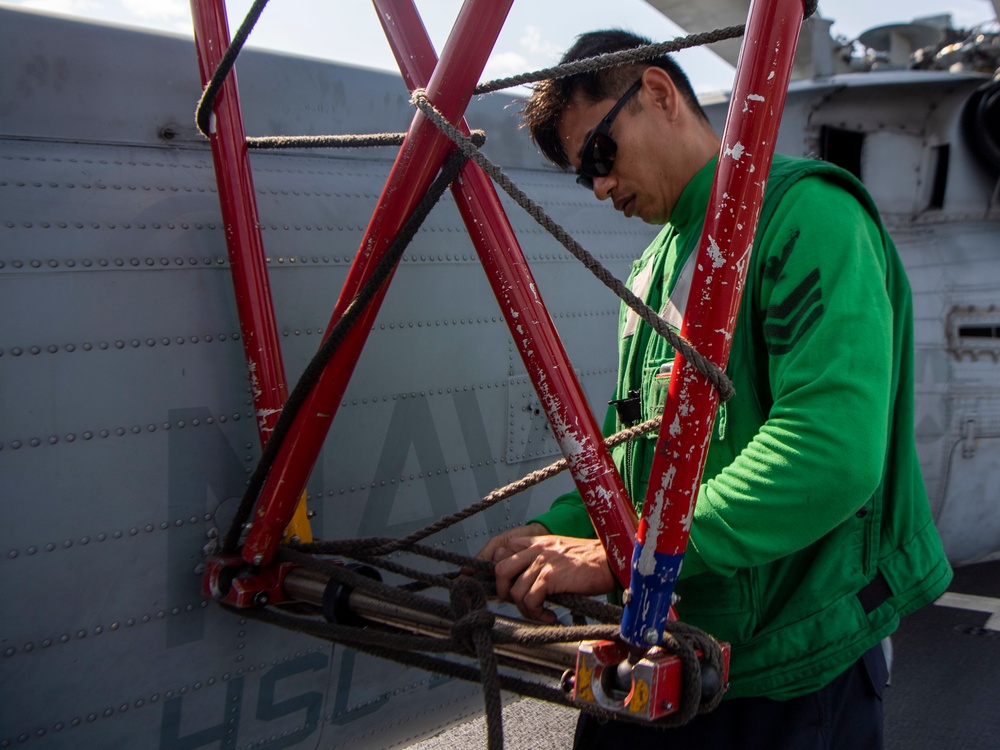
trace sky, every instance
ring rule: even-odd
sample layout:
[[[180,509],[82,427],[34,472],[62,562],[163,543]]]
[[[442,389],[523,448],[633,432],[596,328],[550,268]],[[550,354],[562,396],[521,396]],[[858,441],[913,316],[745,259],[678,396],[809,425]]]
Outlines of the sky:
[[[521,0],[515,2],[482,79],[492,79],[552,66],[578,34],[597,28],[619,26],[661,42],[686,33],[642,0]],[[270,0],[247,46],[266,48],[393,71],[397,69],[371,5],[367,0]],[[955,26],[967,28],[996,18],[991,0],[819,0],[819,15],[834,21],[832,33],[852,39],[870,27],[950,12]],[[30,8],[192,36],[189,0],[7,0],[0,5]],[[681,52],[678,58],[699,94],[730,89],[734,69],[705,49]],[[415,0],[436,49],[442,49],[462,0]],[[253,0],[228,0],[231,33],[237,29]],[[608,7],[615,7],[615,16],[609,16]]]

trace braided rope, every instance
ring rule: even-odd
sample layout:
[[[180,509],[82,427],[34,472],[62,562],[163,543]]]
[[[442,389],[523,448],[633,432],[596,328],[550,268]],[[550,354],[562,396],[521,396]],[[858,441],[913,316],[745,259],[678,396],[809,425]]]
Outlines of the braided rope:
[[[645,45],[612,53],[607,53],[511,77],[480,83],[473,92],[478,95],[548,79],[560,78],[639,62],[689,48],[740,37],[744,34],[745,24],[722,28],[709,32],[696,33],[664,42]]]
[[[297,148],[359,148],[397,146],[401,146],[405,138],[405,133],[377,133],[373,134],[339,135],[304,136],[284,136],[246,137],[247,148],[258,150],[269,149],[275,150]]]
[[[206,137],[210,137],[212,112],[215,100],[225,80],[235,64],[236,59],[264,9],[267,4],[268,0],[255,0],[248,13],[224,54],[197,104],[195,118],[198,129]]]
[[[703,375],[712,383],[719,393],[723,402],[734,396],[733,386],[723,370],[698,352],[691,344],[672,329],[669,324],[607,269],[546,213],[542,207],[525,194],[497,165],[492,162],[460,131],[445,118],[427,99],[425,90],[418,88],[413,91],[411,101],[444,133],[454,142],[465,155],[482,169],[520,206],[596,276],[607,287],[621,299]]]
[[[245,491],[239,507],[223,543],[223,552],[232,553],[237,549],[242,526],[250,516],[270,470],[298,412],[312,391],[333,355],[391,274],[406,248],[433,207],[459,172],[465,161],[464,157],[457,152],[449,156],[441,171],[419,202],[366,282],[330,331],[317,353],[309,363],[287,399]],[[482,136],[474,133],[473,138]]]
[[[746,24],[741,24],[704,32],[694,33],[668,41],[639,46],[631,49],[608,53],[506,78],[480,83],[473,92],[479,95],[549,79],[559,78],[637,63],[686,49],[705,45],[740,37],[744,35]],[[804,18],[808,18],[816,12],[819,0],[805,0]]]
[[[415,543],[477,514],[508,498],[512,497],[557,475],[569,468],[568,460],[563,458],[491,492],[479,501],[453,514],[444,517],[404,537],[394,541],[399,543],[397,549],[407,549]],[[652,419],[616,433],[605,440],[606,447],[611,448],[658,429],[662,418],[656,417]]]

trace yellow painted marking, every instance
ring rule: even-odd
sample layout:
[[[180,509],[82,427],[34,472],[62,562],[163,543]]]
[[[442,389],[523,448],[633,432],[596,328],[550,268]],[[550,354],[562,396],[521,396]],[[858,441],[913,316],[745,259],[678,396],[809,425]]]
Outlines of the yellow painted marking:
[[[593,667],[588,667],[586,659],[581,659],[580,667],[576,679],[576,695],[577,699],[589,702],[595,702],[595,698],[592,689]]]
[[[636,680],[635,683],[631,701],[629,702],[628,709],[631,714],[645,714],[649,702],[650,694],[650,688],[646,681],[642,680]]]
[[[301,543],[307,543],[312,542],[314,538],[312,533],[307,511],[306,497],[306,493],[303,492],[298,502],[292,519],[286,528],[283,541],[287,543],[291,541],[293,537],[297,537]]]

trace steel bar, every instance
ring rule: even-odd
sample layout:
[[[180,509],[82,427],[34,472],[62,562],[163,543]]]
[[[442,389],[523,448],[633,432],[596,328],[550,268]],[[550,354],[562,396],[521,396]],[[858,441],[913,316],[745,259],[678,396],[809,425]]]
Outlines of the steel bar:
[[[245,560],[256,565],[267,564],[273,557],[284,529],[294,510],[296,499],[305,487],[385,293],[388,281],[343,342],[335,366],[328,366],[299,413],[271,469],[254,512],[251,529],[242,553]],[[416,113],[374,212],[328,325],[327,335],[368,278],[427,189],[453,145],[421,112]],[[513,0],[466,0],[427,88],[429,97],[448,119],[457,120],[466,108]]]
[[[419,634],[449,638],[454,623],[450,620],[425,611],[417,610],[377,598],[356,589],[348,593],[347,604],[351,613],[365,620]],[[580,642],[567,642],[526,646],[510,643],[495,643],[495,649],[498,654],[518,661],[548,668],[557,680],[566,669],[574,669]],[[329,578],[305,569],[296,569],[287,575],[284,582],[285,593],[291,599],[322,607]],[[495,628],[509,631],[522,627],[533,627],[533,623],[497,615]]]
[[[467,163],[452,188],[458,207],[527,370],[607,554],[613,572],[623,586],[627,585],[636,525],[635,514],[622,483],[560,339],[536,286],[524,254],[490,179],[476,164]],[[436,55],[412,0],[373,0],[403,76],[411,89],[421,86],[435,68]],[[464,119],[458,127],[468,133]]]
[[[721,368],[726,367],[788,85],[794,53],[804,14],[803,0],[754,0],[751,5],[705,223],[697,251],[699,255],[681,333],[702,353]],[[632,561],[632,582],[622,624],[622,637],[637,648],[659,644],[669,604],[687,543],[718,403],[718,393],[708,380],[679,354],[675,360]]]

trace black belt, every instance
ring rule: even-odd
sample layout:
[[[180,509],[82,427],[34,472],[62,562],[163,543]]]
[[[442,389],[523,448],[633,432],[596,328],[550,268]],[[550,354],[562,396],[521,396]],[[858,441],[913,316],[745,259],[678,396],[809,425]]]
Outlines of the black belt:
[[[874,579],[857,593],[857,597],[862,606],[863,610],[866,615],[870,613],[876,609],[889,598],[892,596],[892,592],[881,573],[878,573]]]

